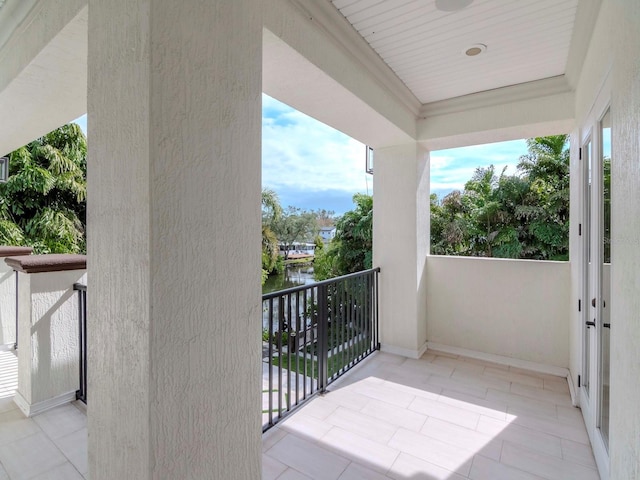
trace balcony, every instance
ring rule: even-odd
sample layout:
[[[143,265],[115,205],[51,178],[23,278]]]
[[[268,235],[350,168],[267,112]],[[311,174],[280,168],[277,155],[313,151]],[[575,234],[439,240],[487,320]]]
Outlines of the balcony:
[[[263,301],[263,325],[267,325],[263,361],[263,431],[263,479],[315,478],[320,479],[388,478],[397,479],[599,479],[581,411],[573,406],[567,366],[569,359],[567,292],[568,263],[445,257],[427,257],[429,350],[418,359],[378,351],[377,302],[378,269],[267,295]],[[35,408],[27,419],[12,399],[18,388],[18,358],[14,351],[0,351],[0,479],[64,478],[78,479],[87,477],[87,420],[85,407],[77,401],[40,412]],[[74,282],[85,270],[67,275],[44,272],[50,280],[46,292],[68,292],[53,303],[59,309],[77,297]],[[30,263],[43,263],[37,256],[8,260],[24,270]],[[71,317],[83,311],[84,300],[70,305]],[[37,383],[48,375],[39,371],[30,378]],[[300,365],[297,375],[290,375],[291,366]],[[28,335],[22,337],[23,349],[29,345]]]
[[[466,479],[530,479],[586,480],[599,478],[580,411],[571,405],[566,379],[475,359],[431,351],[418,360],[378,352],[332,384],[325,395],[315,397],[263,435],[263,479],[428,479],[449,480]],[[16,383],[17,362],[12,352],[0,352],[3,374],[0,387],[0,478],[19,479],[83,479],[87,471],[86,415],[82,406],[74,404],[59,407],[29,419],[23,417],[9,396]]]

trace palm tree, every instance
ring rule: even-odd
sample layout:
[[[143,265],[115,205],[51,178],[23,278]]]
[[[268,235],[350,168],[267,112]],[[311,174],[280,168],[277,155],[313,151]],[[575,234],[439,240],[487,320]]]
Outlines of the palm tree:
[[[86,218],[86,157],[87,149],[86,138],[78,125],[68,124],[55,130],[10,153],[10,176],[7,182],[0,185],[0,243],[31,246],[36,253],[80,253],[86,250],[85,228]]]
[[[569,174],[570,155],[568,145],[568,134],[527,139],[528,154],[521,157],[517,168],[527,176],[530,186],[529,190],[519,211],[520,217],[526,220],[528,225],[525,242],[527,250],[527,258],[559,260],[568,260],[569,208],[569,193],[570,189]]]
[[[282,214],[282,211],[277,194],[273,189],[266,188],[262,190],[262,274],[263,284],[268,275],[276,268],[279,254],[279,249],[278,240],[271,226],[274,222],[278,221]]]

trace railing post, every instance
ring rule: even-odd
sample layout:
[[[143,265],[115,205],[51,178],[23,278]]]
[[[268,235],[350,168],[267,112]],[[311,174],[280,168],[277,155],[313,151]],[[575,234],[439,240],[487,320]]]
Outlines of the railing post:
[[[318,317],[317,321],[318,329],[318,388],[320,392],[325,392],[328,382],[328,289],[326,284],[322,284],[317,287],[318,291]]]
[[[74,288],[78,293],[78,314],[79,348],[79,388],[76,393],[76,398],[86,404],[87,404],[87,329],[86,331],[87,321],[86,296],[87,294],[86,285],[75,283]]]
[[[378,280],[380,268],[377,268],[374,273],[375,285],[374,291],[375,305],[375,309],[374,313],[373,320],[375,324],[375,330],[376,334],[375,349],[380,350],[381,345],[380,341],[379,328],[379,284]]]

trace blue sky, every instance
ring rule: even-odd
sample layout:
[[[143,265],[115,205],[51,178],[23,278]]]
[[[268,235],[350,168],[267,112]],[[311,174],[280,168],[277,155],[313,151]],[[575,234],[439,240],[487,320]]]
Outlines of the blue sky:
[[[262,186],[271,188],[277,192],[283,207],[291,205],[305,209],[326,209],[341,214],[353,208],[352,198],[355,193],[373,193],[372,176],[365,174],[365,145],[324,124],[268,96],[263,94]],[[506,166],[506,174],[515,174],[519,157],[527,152],[524,140],[513,141],[431,152],[431,191],[440,197],[455,189],[461,189],[477,167],[495,165],[497,174]],[[86,115],[76,120],[86,133]]]

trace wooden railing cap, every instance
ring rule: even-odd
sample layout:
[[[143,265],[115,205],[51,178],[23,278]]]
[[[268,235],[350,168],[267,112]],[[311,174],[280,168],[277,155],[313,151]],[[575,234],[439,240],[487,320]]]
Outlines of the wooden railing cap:
[[[45,255],[14,256],[5,258],[5,263],[15,270],[29,274],[34,273],[50,272],[74,270],[86,270],[86,256],[74,254],[47,254]]]
[[[0,257],[22,256],[31,254],[33,250],[31,247],[7,246],[0,246]]]

